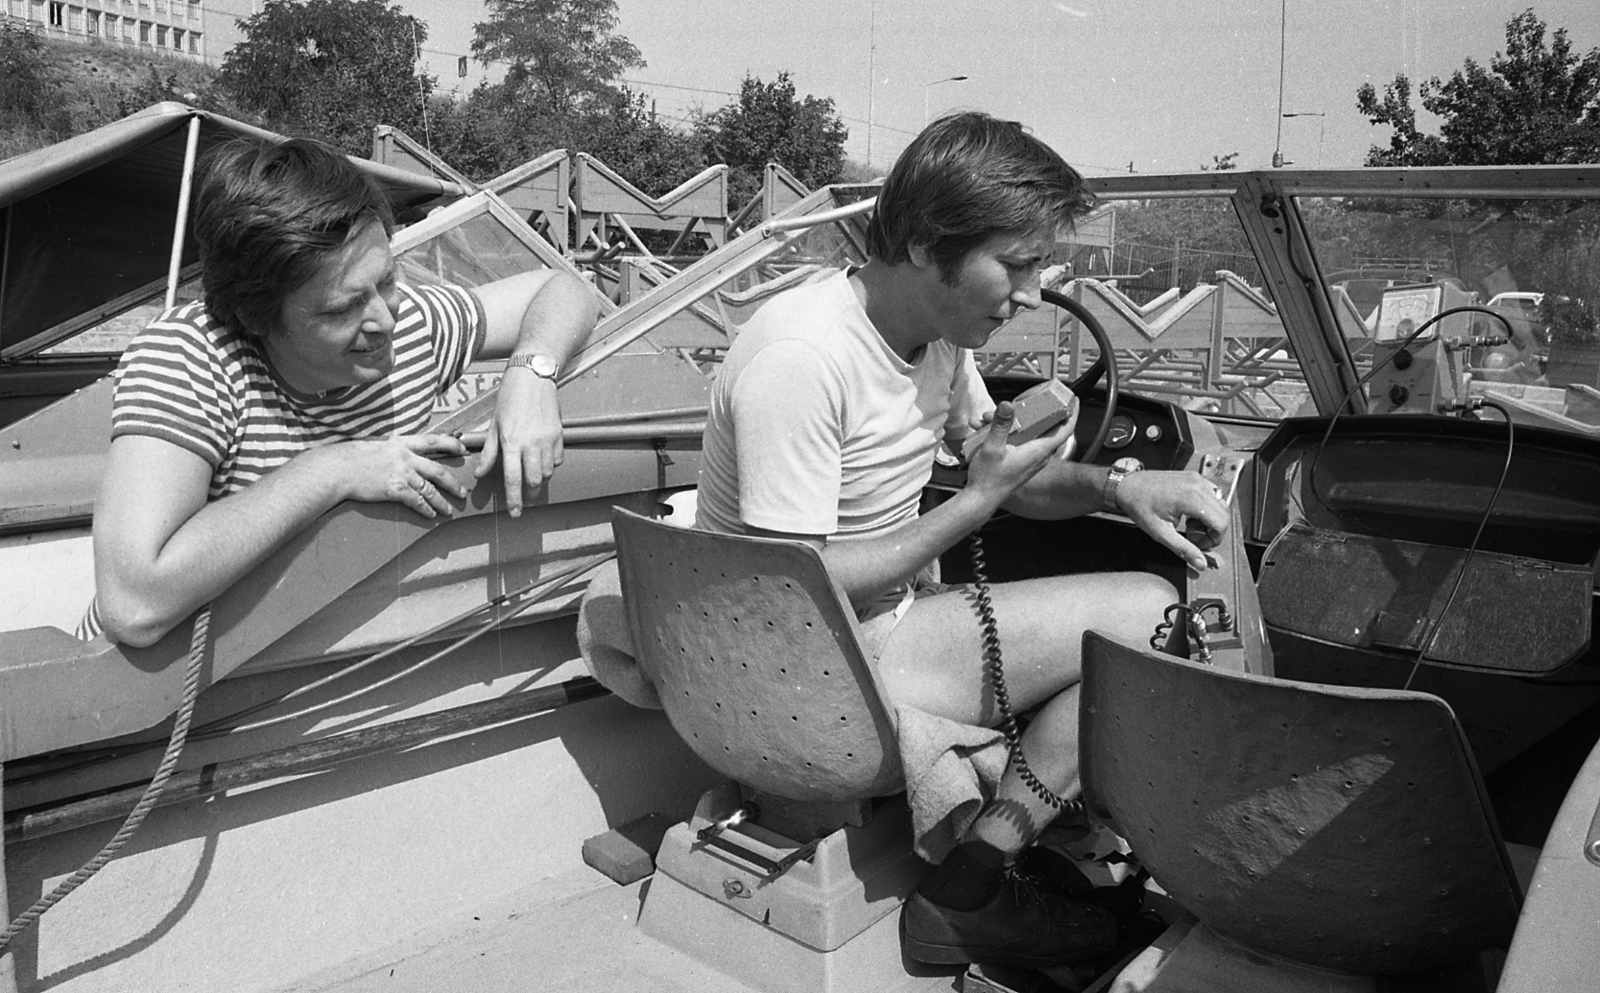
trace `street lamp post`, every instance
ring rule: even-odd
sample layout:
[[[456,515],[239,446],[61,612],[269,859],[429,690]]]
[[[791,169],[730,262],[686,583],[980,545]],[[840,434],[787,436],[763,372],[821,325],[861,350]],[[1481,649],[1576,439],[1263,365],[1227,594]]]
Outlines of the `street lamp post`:
[[[1318,168],[1322,168],[1323,148],[1323,140],[1325,136],[1325,112],[1289,112],[1281,114],[1281,118],[1314,117],[1319,118],[1319,149],[1317,163]]]
[[[1281,0],[1280,7],[1280,67],[1278,93],[1278,108],[1280,116],[1277,125],[1277,132],[1274,152],[1272,158],[1272,168],[1280,168],[1285,164],[1281,151],[1284,82],[1286,50],[1286,10],[1287,0]]]
[[[875,91],[877,84],[875,76],[875,38],[876,0],[872,0],[870,7],[869,36],[869,98],[866,143],[866,164],[870,170],[872,160],[872,146]]]
[[[962,74],[934,80],[924,84],[924,127],[928,124],[930,119],[929,102],[929,94],[931,87],[942,83],[964,81],[968,79],[968,75]]]

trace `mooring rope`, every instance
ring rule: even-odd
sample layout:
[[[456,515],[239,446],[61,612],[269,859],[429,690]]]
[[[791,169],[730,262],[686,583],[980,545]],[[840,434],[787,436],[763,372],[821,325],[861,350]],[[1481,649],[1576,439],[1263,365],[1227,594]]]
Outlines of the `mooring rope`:
[[[14,938],[26,930],[47,911],[100,871],[125,845],[156,805],[174,771],[187,739],[200,688],[200,680],[209,640],[210,605],[206,604],[195,618],[182,696],[166,751],[148,787],[138,803],[130,812],[116,835],[89,861],[10,923],[0,937],[0,955],[6,952]]]

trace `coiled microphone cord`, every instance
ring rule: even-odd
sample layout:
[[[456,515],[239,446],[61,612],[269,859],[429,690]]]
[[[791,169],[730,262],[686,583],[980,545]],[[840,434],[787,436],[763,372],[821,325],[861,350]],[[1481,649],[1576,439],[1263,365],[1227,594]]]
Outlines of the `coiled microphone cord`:
[[[1008,746],[1010,765],[1016,769],[1020,779],[1037,797],[1052,808],[1080,815],[1084,809],[1083,800],[1063,798],[1042,782],[1027,763],[1020,740],[1021,735],[1016,718],[1011,708],[1005,679],[998,626],[993,608],[981,535],[975,532],[969,537],[973,572],[972,586],[974,607],[982,630],[984,670],[990,678],[1000,719],[998,726]]]

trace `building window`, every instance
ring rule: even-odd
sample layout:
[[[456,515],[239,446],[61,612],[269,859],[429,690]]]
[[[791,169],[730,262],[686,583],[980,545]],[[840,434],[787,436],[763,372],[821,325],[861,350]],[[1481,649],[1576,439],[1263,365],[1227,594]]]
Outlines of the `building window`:
[[[100,33],[100,12],[95,10],[87,10],[86,29],[87,34],[91,36],[98,36]]]
[[[64,25],[64,18],[65,4],[59,0],[51,0],[48,7],[49,26],[55,28],[62,28]]]
[[[71,32],[81,34],[84,32],[84,8],[72,6],[67,8],[67,26]]]
[[[135,21],[125,16],[122,20],[122,33],[124,41],[131,43],[135,40]]]
[[[158,14],[165,14],[167,9],[166,0],[153,0],[154,6],[154,11]]]
[[[199,54],[200,50],[200,34],[196,32],[190,32],[188,39],[189,45],[189,52],[195,54]]]
[[[189,2],[187,5],[187,19],[190,21],[198,21],[200,18],[200,10],[198,2]]]
[[[141,44],[148,45],[150,42],[150,30],[151,26],[149,22],[140,21],[139,26],[139,40]]]
[[[164,25],[155,25],[155,44],[159,47],[166,48],[168,28]]]
[[[185,30],[174,28],[172,33],[173,41],[173,50],[181,52],[184,50],[184,40]]]

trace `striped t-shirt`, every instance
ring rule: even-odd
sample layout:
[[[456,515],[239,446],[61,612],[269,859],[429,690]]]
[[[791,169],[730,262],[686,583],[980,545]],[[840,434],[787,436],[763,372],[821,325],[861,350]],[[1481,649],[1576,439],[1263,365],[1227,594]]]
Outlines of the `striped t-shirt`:
[[[239,331],[211,326],[201,302],[191,303],[164,314],[131,341],[116,372],[111,436],[142,435],[159,438],[200,455],[213,467],[208,497],[213,500],[242,489],[305,450],[334,442],[418,433],[426,429],[436,397],[459,378],[482,342],[484,317],[476,298],[462,287],[403,287],[392,338],[393,366],[385,378],[314,398],[292,395],[272,374],[255,340]]]
[[[313,398],[293,395],[274,377],[254,339],[236,330],[211,325],[202,303],[193,302],[164,313],[131,340],[114,375],[112,437],[143,435],[159,438],[197,454],[213,467],[207,499],[215,500],[246,487],[307,449],[341,441],[421,433],[428,426],[435,399],[460,377],[482,344],[486,318],[476,297],[462,287],[401,287],[392,336],[393,366],[385,378]],[[102,631],[96,602],[74,632],[87,641]]]

